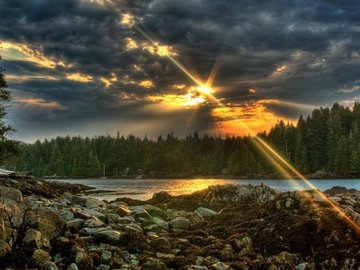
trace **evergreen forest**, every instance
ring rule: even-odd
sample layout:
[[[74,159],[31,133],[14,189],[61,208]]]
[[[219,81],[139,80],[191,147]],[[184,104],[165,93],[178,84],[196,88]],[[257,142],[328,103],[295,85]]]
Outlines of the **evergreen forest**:
[[[169,177],[212,176],[223,175],[253,178],[268,177],[279,177],[266,158],[258,149],[250,136],[213,136],[195,133],[183,138],[177,138],[172,134],[154,139],[136,137],[132,135],[122,136],[118,133],[117,137],[107,136],[99,136],[91,138],[75,137],[59,137],[49,140],[40,141],[30,144],[20,144],[21,153],[4,163],[6,168],[25,172],[37,176],[82,177],[99,177],[104,176],[113,177],[143,175],[150,177]],[[360,104],[355,103],[353,108],[345,107],[336,103],[330,108],[322,108],[316,109],[305,118],[301,116],[295,124],[280,121],[268,132],[264,132],[259,135],[274,147],[302,173],[309,174],[322,170],[339,177],[351,176],[355,177],[360,175]]]

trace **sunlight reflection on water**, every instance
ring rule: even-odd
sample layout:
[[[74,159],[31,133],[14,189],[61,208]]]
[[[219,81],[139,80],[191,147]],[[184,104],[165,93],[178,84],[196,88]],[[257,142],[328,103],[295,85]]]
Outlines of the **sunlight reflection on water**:
[[[96,188],[97,193],[89,194],[89,196],[101,199],[112,200],[122,197],[128,197],[133,199],[146,200],[151,198],[154,193],[161,191],[166,191],[173,195],[189,194],[195,191],[201,190],[213,185],[238,184],[249,184],[258,185],[263,183],[280,191],[291,191],[296,190],[309,189],[307,185],[301,180],[270,180],[248,179],[58,179],[49,181],[63,181],[76,184],[81,184],[90,186]],[[360,190],[360,179],[343,179],[339,180],[333,179],[323,180],[310,180],[319,190],[323,191],[334,186],[343,186],[347,188],[352,188]]]

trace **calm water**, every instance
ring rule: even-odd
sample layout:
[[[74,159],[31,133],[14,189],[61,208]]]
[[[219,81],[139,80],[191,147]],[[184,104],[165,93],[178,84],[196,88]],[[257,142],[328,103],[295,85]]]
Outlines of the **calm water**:
[[[188,194],[198,190],[204,189],[212,185],[239,184],[249,184],[258,185],[263,183],[280,191],[291,191],[295,190],[312,189],[301,180],[253,180],[249,179],[243,180],[237,180],[233,179],[229,180],[223,179],[180,179],[176,180],[158,179],[64,179],[58,180],[48,180],[51,181],[62,181],[90,186],[96,188],[96,193],[90,193],[89,196],[108,200],[113,200],[120,197],[127,197],[135,199],[145,200],[150,199],[155,192],[166,191],[173,195]],[[341,186],[360,190],[360,179],[325,180],[308,180],[321,191],[323,191],[334,186]]]

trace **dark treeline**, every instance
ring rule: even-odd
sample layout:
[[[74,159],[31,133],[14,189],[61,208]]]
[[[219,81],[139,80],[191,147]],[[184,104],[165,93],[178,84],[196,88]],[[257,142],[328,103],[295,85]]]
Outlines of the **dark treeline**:
[[[260,177],[276,176],[276,172],[264,156],[257,148],[250,137],[226,137],[202,135],[196,133],[181,139],[177,138],[171,134],[154,140],[146,138],[140,138],[130,135],[126,137],[119,135],[115,138],[110,136],[101,136],[92,138],[72,137],[62,137],[23,145],[21,154],[7,163],[5,167],[22,171],[29,171],[38,176],[45,176],[54,175],[72,177],[91,177],[102,176],[105,168],[105,176],[114,176],[144,174],[150,176],[166,176],[179,174],[188,175],[216,175],[225,174],[237,176]],[[272,145],[288,160],[304,173],[312,173],[320,170],[324,170],[338,176],[360,176],[360,104],[355,104],[353,109],[335,104],[330,108],[315,109],[306,119],[300,117],[296,126],[279,121],[268,133],[258,134]]]

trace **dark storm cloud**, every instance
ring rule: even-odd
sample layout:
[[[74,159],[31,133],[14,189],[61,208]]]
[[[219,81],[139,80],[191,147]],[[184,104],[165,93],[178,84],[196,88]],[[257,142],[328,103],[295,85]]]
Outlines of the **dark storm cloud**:
[[[168,113],[167,117],[155,110],[146,110],[147,106],[156,105],[143,101],[146,95],[174,93],[173,84],[194,83],[165,58],[154,55],[140,48],[130,50],[126,49],[126,38],[131,38],[140,44],[147,40],[134,29],[119,24],[119,14],[129,13],[135,16],[141,28],[148,32],[165,44],[170,45],[179,53],[178,57],[185,65],[205,79],[211,71],[214,63],[220,64],[215,85],[226,87],[215,95],[234,104],[252,100],[277,99],[295,103],[310,103],[316,105],[330,105],[334,102],[357,98],[358,75],[360,71],[360,21],[358,15],[360,11],[360,1],[315,0],[292,1],[214,0],[192,0],[104,1],[104,6],[89,0],[35,1],[13,0],[1,0],[0,5],[0,39],[11,42],[27,44],[30,48],[42,52],[44,56],[72,65],[67,67],[57,66],[54,70],[40,67],[30,62],[12,60],[3,63],[9,74],[55,76],[57,80],[30,79],[26,81],[8,81],[16,96],[36,98],[57,102],[66,109],[47,114],[40,108],[31,110],[27,107],[26,123],[21,121],[19,112],[11,121],[30,126],[32,122],[47,123],[53,119],[76,128],[77,123],[116,121],[126,123],[167,119],[171,117],[178,123],[184,123],[189,113]],[[195,113],[194,122],[201,130],[213,128],[211,110],[205,106]],[[294,118],[305,110],[272,103],[267,109],[282,117]],[[79,73],[93,76],[93,82],[81,83],[64,79],[67,73]],[[110,78],[113,72],[119,78],[106,91],[100,78]],[[146,89],[128,81],[139,82],[146,79],[154,80],[155,87]],[[189,128],[168,124],[174,131]],[[249,93],[250,88],[257,89],[254,93]],[[140,67],[139,71],[134,70],[134,65]]]

